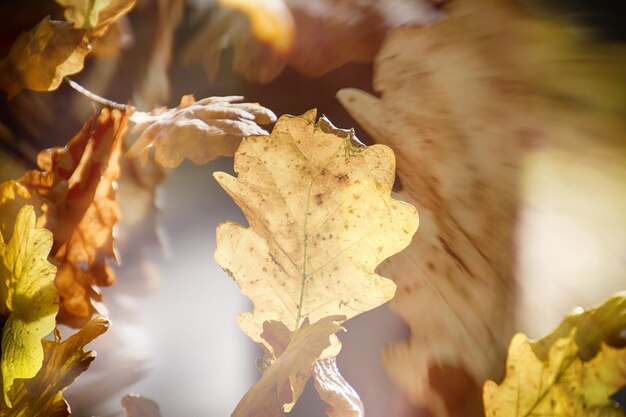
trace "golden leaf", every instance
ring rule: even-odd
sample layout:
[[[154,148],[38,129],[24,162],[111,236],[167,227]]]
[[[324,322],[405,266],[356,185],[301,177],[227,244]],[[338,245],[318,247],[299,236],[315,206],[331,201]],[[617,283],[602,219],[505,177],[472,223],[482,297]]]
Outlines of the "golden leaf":
[[[383,360],[392,379],[414,405],[428,408],[436,416],[480,416],[480,384],[487,378],[500,376],[506,348],[504,341],[511,338],[516,315],[515,273],[516,247],[515,224],[520,217],[522,166],[532,154],[559,146],[573,152],[594,154],[598,148],[621,143],[626,136],[620,108],[612,104],[624,86],[617,75],[620,59],[600,46],[589,52],[599,60],[573,59],[571,42],[575,32],[532,15],[521,4],[497,0],[486,1],[462,0],[450,3],[446,20],[427,27],[399,29],[390,34],[376,60],[374,86],[381,98],[350,88],[340,91],[337,98],[376,141],[394,148],[398,159],[398,175],[403,188],[400,195],[417,206],[421,219],[420,230],[409,249],[391,259],[380,270],[394,279],[399,289],[390,306],[411,326],[410,340],[396,342],[385,350]],[[603,85],[602,91],[613,89],[614,94],[604,102],[590,93],[592,84]],[[565,89],[554,72],[556,66],[571,88]],[[594,72],[590,69],[603,61],[607,71]],[[579,87],[576,81],[582,73],[590,77]]]
[[[240,175],[236,178],[224,173],[214,173],[215,178],[241,208],[251,225],[248,229],[230,221],[218,225],[215,257],[218,263],[235,278],[241,289],[254,303],[254,312],[239,315],[240,328],[250,337],[260,344],[263,322],[276,319],[292,330],[298,329],[305,318],[315,322],[330,315],[345,315],[348,319],[383,304],[394,296],[395,288],[393,282],[374,273],[374,269],[382,260],[405,248],[417,228],[418,218],[413,206],[392,199],[390,194],[395,174],[395,157],[387,146],[365,147],[355,138],[353,132],[335,128],[325,117],[316,123],[316,111],[312,110],[300,117],[284,116],[279,119],[271,136],[252,136],[243,141],[235,156],[235,171]]]
[[[233,50],[233,70],[252,82],[268,83],[278,76],[288,63],[306,76],[321,76],[349,62],[368,63],[372,61],[388,31],[396,27],[408,24],[428,24],[439,18],[440,12],[428,4],[406,0],[397,0],[391,3],[374,0],[329,0],[312,2],[296,0],[275,0],[269,1],[247,0],[221,0],[223,7],[213,12],[205,25],[187,44],[182,53],[183,61],[190,63],[201,60],[210,80],[214,79],[219,68],[220,57],[224,48],[231,46]]]
[[[83,67],[83,61],[90,50],[83,38],[86,32],[81,29],[76,29],[69,22],[55,21],[46,16],[36,27],[27,32],[22,33],[15,42],[7,56],[0,61],[0,88],[8,93],[10,99],[25,88],[37,91],[48,91],[55,90],[59,85],[64,77],[79,72]]]
[[[3,228],[10,226],[4,215],[5,207],[8,213],[15,206],[10,196],[15,196],[36,206],[43,214],[41,218],[45,227],[53,232],[54,242],[51,256],[58,267],[58,271],[55,282],[60,294],[59,322],[78,328],[88,321],[95,312],[102,308],[99,287],[111,285],[116,277],[106,261],[116,259],[113,243],[113,228],[119,217],[119,209],[115,194],[114,182],[119,175],[119,161],[121,154],[122,140],[127,127],[128,115],[116,110],[103,109],[100,115],[87,121],[79,133],[64,147],[42,151],[38,156],[38,165],[44,171],[32,170],[27,172],[17,181],[0,184],[0,205],[3,215],[0,222]]]
[[[85,345],[106,331],[109,326],[109,322],[101,316],[90,321],[77,333],[62,342],[42,341],[44,353],[43,363],[38,373],[31,379],[24,379],[16,380],[15,400],[11,409],[0,405],[0,414],[5,417],[37,417],[41,416],[54,417],[65,417],[70,415],[69,407],[63,397],[63,391],[82,373],[86,370],[95,358],[95,352],[83,350]]]
[[[263,325],[264,330],[262,336],[271,347],[274,354],[270,354],[272,363],[264,370],[261,378],[243,397],[232,414],[233,417],[269,417],[284,416],[284,411],[290,411],[302,392],[313,371],[313,365],[325,349],[331,345],[329,337],[343,329],[337,322],[345,321],[345,316],[326,317],[311,325],[306,320],[296,332],[291,333],[283,323],[275,321],[266,321]]]
[[[55,0],[66,9],[64,15],[66,20],[73,23],[76,28],[84,29],[88,31],[89,39],[98,38],[104,35],[110,26],[130,11],[134,6],[136,0]]]
[[[32,206],[24,206],[19,212],[15,221],[15,229],[10,240],[6,245],[0,233],[0,316],[2,332],[2,355],[1,360],[2,382],[4,390],[4,401],[10,409],[16,402],[16,380],[33,378],[42,366],[44,351],[41,344],[43,338],[55,329],[55,317],[58,311],[59,294],[54,285],[56,268],[46,260],[53,244],[52,234],[47,230],[35,227],[35,212]]]
[[[275,121],[275,115],[269,110],[255,103],[237,103],[244,98],[238,96],[218,97],[211,97],[196,101],[192,95],[182,97],[180,106],[172,109],[161,108],[148,113],[135,111],[131,116],[131,120],[136,124],[133,131],[140,132],[140,136],[127,152],[127,157],[147,158],[150,146],[155,148],[155,161],[166,167],[177,167],[186,157],[197,164],[204,164],[220,156],[232,156],[239,145],[242,138],[251,135],[259,135],[268,133],[257,124],[268,124]]]
[[[583,313],[579,312],[572,314],[550,335],[536,342],[529,341],[525,335],[519,333],[514,336],[510,344],[505,377],[500,385],[488,380],[483,392],[486,417],[543,416],[550,415],[619,417],[624,415],[611,400],[609,396],[626,385],[626,342],[620,334],[626,330],[626,294],[618,294],[601,306]],[[602,327],[605,331],[593,331],[592,322]],[[597,321],[600,317],[606,320]]]

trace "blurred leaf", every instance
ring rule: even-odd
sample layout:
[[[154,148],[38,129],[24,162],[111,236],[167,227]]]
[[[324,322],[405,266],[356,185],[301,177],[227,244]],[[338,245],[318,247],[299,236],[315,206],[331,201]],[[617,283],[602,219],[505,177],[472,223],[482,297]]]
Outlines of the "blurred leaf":
[[[55,90],[59,85],[64,77],[78,72],[82,69],[85,56],[89,53],[88,45],[84,39],[85,31],[81,29],[75,29],[71,23],[52,20],[46,16],[36,27],[27,32],[22,33],[15,42],[8,55],[0,61],[0,88],[8,93],[8,97],[11,98],[24,88],[39,91],[48,91]]]
[[[238,10],[244,13],[250,22],[250,27],[254,36],[262,42],[268,45],[279,54],[286,54],[291,48],[294,41],[294,22],[287,6],[284,0],[219,0],[221,5],[231,9]]]
[[[136,0],[57,0],[55,1],[65,8],[65,19],[73,23],[76,28],[84,29],[88,31],[88,35],[90,39],[100,37],[105,34],[109,27],[123,16],[127,14],[134,6]]]
[[[343,377],[340,373],[337,366],[336,357],[317,360],[313,367],[315,387],[319,394],[321,399],[331,406],[326,411],[329,417],[364,417],[364,407],[359,396]]]
[[[289,412],[302,393],[306,384],[312,373],[313,364],[320,356],[323,350],[331,345],[329,337],[343,329],[337,322],[345,321],[345,316],[332,316],[323,318],[310,326],[307,319],[298,330],[292,334],[282,322],[271,320],[263,323],[263,332],[262,336],[271,347],[275,354],[269,354],[271,358],[271,365],[264,370],[261,378],[243,397],[232,414],[233,417],[270,417],[285,416],[284,412]]]
[[[269,110],[255,103],[237,103],[244,98],[238,96],[220,97],[211,97],[196,101],[192,95],[182,97],[180,106],[172,109],[160,108],[148,113],[135,111],[131,116],[131,120],[136,124],[132,132],[141,132],[140,136],[127,152],[128,157],[147,158],[150,147],[155,147],[155,161],[166,167],[177,167],[186,157],[197,164],[204,164],[220,156],[232,156],[239,145],[241,138],[252,135],[260,135],[268,133],[257,124],[268,124],[275,121],[275,115]]]
[[[413,206],[392,199],[390,194],[395,174],[394,154],[385,146],[364,147],[354,136],[353,132],[335,128],[326,118],[316,121],[316,110],[312,110],[300,117],[284,116],[279,119],[271,136],[254,136],[244,139],[236,154],[234,165],[238,178],[219,172],[213,175],[243,211],[250,225],[248,229],[230,221],[218,225],[215,259],[238,283],[242,291],[253,301],[254,311],[239,315],[239,324],[243,331],[256,342],[264,343],[261,337],[263,323],[268,320],[280,321],[290,329],[298,329],[306,317],[313,323],[330,315],[340,314],[350,318],[381,305],[393,297],[396,288],[391,281],[374,273],[374,269],[382,260],[405,248],[417,228],[418,218]]]
[[[394,279],[399,289],[390,306],[407,321],[411,330],[410,340],[396,342],[385,350],[383,358],[390,376],[415,406],[428,408],[434,416],[481,416],[480,385],[485,379],[500,376],[506,348],[504,341],[511,338],[516,317],[517,288],[525,282],[515,283],[516,247],[515,223],[520,219],[522,167],[529,157],[558,147],[580,155],[594,155],[602,146],[619,155],[624,155],[623,107],[616,104],[624,98],[619,64],[625,55],[618,55],[619,48],[585,43],[574,29],[532,15],[519,3],[496,0],[486,1],[461,0],[450,3],[446,20],[424,28],[401,28],[390,34],[376,60],[374,86],[381,98],[353,89],[340,90],[338,99],[377,142],[391,146],[397,154],[402,196],[416,205],[421,217],[420,230],[409,249],[391,259],[380,270]],[[567,210],[560,205],[559,213],[562,217]],[[593,91],[605,91],[604,99]]]
[[[603,325],[614,329],[613,340],[626,330],[626,294],[621,294],[613,297],[609,302],[586,312],[573,314],[550,335],[536,342],[531,342],[521,333],[516,334],[510,344],[505,377],[501,385],[489,380],[484,387],[484,396],[486,416],[528,416],[551,415],[619,417],[624,415],[611,401],[610,396],[617,390],[626,385],[626,337],[622,334],[616,348],[607,344],[602,333],[595,332],[587,333],[586,328],[577,326],[600,316],[607,320]],[[591,356],[586,353],[591,350],[595,353]]]
[[[98,287],[111,285],[116,277],[107,262],[116,260],[113,244],[113,229],[119,217],[119,209],[115,194],[114,182],[118,178],[123,136],[126,131],[128,116],[120,111],[104,108],[98,117],[91,117],[77,135],[63,148],[55,148],[43,151],[38,156],[38,166],[44,171],[32,170],[27,172],[16,182],[8,182],[0,185],[0,207],[3,212],[13,210],[15,206],[10,197],[15,196],[34,205],[42,214],[40,218],[45,227],[53,232],[54,243],[51,255],[58,267],[58,271],[55,282],[60,294],[59,322],[78,328],[86,323],[96,311],[104,312]],[[5,229],[12,225],[2,217],[1,225]]]
[[[54,417],[65,417],[70,415],[70,409],[63,397],[63,391],[81,374],[87,369],[96,356],[95,352],[83,350],[86,345],[107,330],[109,323],[105,318],[99,317],[90,321],[77,333],[62,342],[42,341],[44,354],[43,363],[38,373],[31,379],[26,380],[22,379],[16,381],[14,408],[8,409],[4,405],[0,407],[0,414],[5,417],[37,417],[41,416]]]
[[[326,0],[313,2],[304,0],[274,0],[270,2],[247,0],[221,0],[224,7],[213,12],[210,18],[185,47],[182,54],[183,61],[189,63],[201,60],[210,80],[214,79],[218,70],[222,50],[229,46],[233,48],[233,70],[249,81],[267,83],[276,78],[288,63],[307,76],[320,76],[349,62],[368,63],[372,61],[388,31],[402,25],[431,23],[440,17],[440,13],[425,2],[402,0],[391,2],[381,2],[377,0]]]
[[[42,366],[44,351],[41,344],[42,338],[51,333],[55,327],[55,317],[58,311],[59,296],[54,284],[56,268],[46,260],[53,244],[52,234],[47,230],[35,227],[35,213],[32,206],[24,206],[19,212],[15,221],[15,229],[9,242],[5,244],[2,233],[0,237],[0,310],[2,326],[2,355],[1,359],[2,381],[6,405],[10,408],[16,403],[16,380],[33,378]]]
[[[161,415],[157,403],[147,398],[133,394],[129,394],[122,398],[121,402],[127,417],[161,417]]]

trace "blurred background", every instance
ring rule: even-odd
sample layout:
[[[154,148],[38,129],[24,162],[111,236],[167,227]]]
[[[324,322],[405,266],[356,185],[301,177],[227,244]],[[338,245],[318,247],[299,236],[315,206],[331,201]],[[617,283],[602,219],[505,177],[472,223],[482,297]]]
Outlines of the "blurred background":
[[[66,396],[75,416],[121,416],[120,398],[130,391],[158,401],[163,417],[227,416],[259,376],[254,360],[263,352],[237,328],[236,315],[250,309],[250,302],[213,260],[216,224],[226,220],[247,224],[240,211],[211,177],[216,170],[233,174],[231,158],[220,158],[200,167],[188,161],[173,170],[126,161],[118,188],[123,217],[117,229],[121,263],[117,268],[117,282],[103,292],[114,326],[89,346],[99,354],[89,371],[68,389]],[[278,115],[298,115],[314,107],[340,128],[354,128],[359,139],[369,145],[375,141],[334,97],[340,89],[353,87],[380,97],[373,83],[376,56],[389,33],[403,26],[434,27],[445,19],[456,1],[267,1],[262,8],[286,19],[285,27],[294,26],[297,34],[291,55],[282,56],[251,33],[250,15],[214,2],[198,0],[139,0],[132,12],[115,27],[73,79],[94,93],[147,111],[162,105],[174,107],[185,93],[199,97],[241,95],[274,111]],[[617,143],[591,142],[590,146],[530,153],[519,166],[519,208],[514,215],[514,256],[511,274],[515,277],[512,328],[535,338],[547,334],[575,307],[595,305],[614,292],[626,289],[626,160],[624,156],[624,107],[615,106],[603,111],[619,114]],[[0,180],[15,178],[36,166],[36,155],[42,149],[66,144],[98,106],[63,83],[56,92],[45,93],[24,91],[12,99],[0,98]],[[360,395],[368,416],[429,416],[428,404],[417,405],[392,383],[381,362],[381,351],[388,342],[409,337],[409,326],[386,305],[346,322],[338,364],[342,373]],[[615,21],[625,7],[619,2],[510,1],[530,13],[585,28],[587,38],[603,44],[622,45],[626,38],[623,25]],[[46,13],[62,19],[62,8],[52,1],[26,0],[17,5],[4,2],[0,9],[3,19],[0,55],[5,56],[19,33],[36,25]],[[304,417],[323,416],[325,407],[310,384],[291,415]],[[606,65],[626,75],[623,56]],[[411,79],[398,77],[398,89],[408,88]],[[410,178],[402,176],[394,189],[401,191]],[[487,154],[481,164],[498,163]],[[622,87],[614,101],[623,104]],[[73,330],[62,329],[65,337]]]

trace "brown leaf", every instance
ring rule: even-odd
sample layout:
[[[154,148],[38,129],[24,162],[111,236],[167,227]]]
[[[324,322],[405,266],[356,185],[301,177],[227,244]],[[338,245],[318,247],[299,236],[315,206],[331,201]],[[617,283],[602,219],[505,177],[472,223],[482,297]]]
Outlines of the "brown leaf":
[[[86,370],[95,358],[95,352],[84,352],[84,346],[106,331],[109,326],[109,322],[105,318],[99,317],[90,321],[77,333],[62,342],[42,341],[44,352],[44,360],[41,368],[34,378],[26,380],[16,380],[17,384],[16,398],[11,409],[2,404],[0,410],[2,415],[8,417],[36,417],[45,415],[51,417],[65,417],[70,415],[70,409],[63,397],[63,391],[81,374]]]
[[[284,411],[288,412],[298,399],[312,373],[312,368],[314,363],[331,343],[328,337],[343,329],[336,323],[345,320],[345,316],[332,316],[326,317],[311,325],[305,322],[297,332],[291,333],[283,323],[275,321],[266,321],[263,325],[264,330],[263,335],[267,342],[271,344],[274,352],[281,352],[272,357],[272,364],[263,373],[261,378],[243,397],[232,414],[233,417],[271,417],[284,416]],[[284,347],[285,335],[289,335],[288,346]]]
[[[160,411],[157,403],[147,398],[139,396],[135,394],[130,394],[123,397],[121,401],[123,407],[127,417],[161,417]]]
[[[230,45],[233,49],[233,70],[252,82],[266,83],[272,81],[288,63],[307,76],[320,76],[349,62],[368,63],[372,61],[388,31],[396,27],[408,24],[428,24],[439,18],[439,12],[425,3],[406,0],[391,2],[381,2],[377,0],[327,0],[314,2],[303,0],[274,0],[271,7],[263,2],[244,2],[228,0],[221,3],[232,8],[223,8],[215,11],[205,25],[183,50],[183,61],[190,63],[202,60],[209,78],[213,79],[217,73],[221,51]],[[258,29],[257,21],[269,14],[273,18],[264,20],[265,32]],[[283,43],[277,43],[274,39],[281,39]],[[245,3],[247,7],[242,7],[239,3]]]
[[[70,22],[55,21],[46,16],[35,28],[21,34],[12,47],[8,55],[0,61],[0,88],[8,93],[10,99],[25,88],[37,91],[48,91],[56,89],[64,77],[80,71],[83,67],[84,58],[89,52],[87,44],[83,38],[86,32],[81,29],[76,29]]]
[[[128,115],[116,110],[111,110],[105,108],[98,117],[92,117],[75,137],[64,148],[55,148],[40,152],[37,165],[44,171],[33,170],[27,172],[16,182],[8,182],[1,185],[1,208],[17,206],[10,196],[15,196],[34,205],[42,214],[39,221],[48,229],[53,232],[54,244],[51,255],[52,261],[59,267],[55,283],[60,293],[60,309],[58,320],[64,324],[80,327],[90,319],[94,312],[102,310],[100,291],[98,287],[111,285],[116,277],[107,262],[117,260],[113,244],[113,228],[119,217],[119,209],[115,194],[115,182],[119,175],[119,164],[123,137],[127,128]],[[2,215],[2,229],[12,225],[5,222]]]
[[[196,101],[192,95],[182,97],[180,106],[172,109],[161,108],[148,113],[135,111],[130,118],[136,124],[132,132],[140,132],[140,136],[127,152],[127,157],[147,158],[150,146],[155,148],[155,161],[166,167],[177,167],[186,157],[197,164],[204,164],[220,156],[232,156],[239,145],[241,138],[252,135],[260,135],[268,133],[257,124],[268,124],[275,121],[275,115],[269,110],[255,103],[237,103],[244,98],[238,96],[220,97],[211,97]]]
[[[447,20],[425,28],[403,28],[391,33],[376,60],[374,86],[381,98],[351,89],[339,91],[339,100],[377,142],[390,145],[398,154],[398,169],[403,188],[401,195],[417,206],[421,219],[420,230],[409,249],[390,260],[381,270],[393,277],[399,289],[390,306],[410,324],[411,340],[394,343],[384,351],[384,361],[391,376],[413,404],[427,408],[435,415],[481,416],[479,396],[481,381],[501,375],[506,341],[510,339],[515,321],[515,224],[519,216],[522,161],[545,148],[561,146],[584,151],[602,144],[623,142],[624,128],[619,126],[617,111],[605,111],[614,96],[601,103],[594,97],[585,103],[589,84],[604,83],[619,92],[616,68],[611,67],[618,55],[593,50],[598,57],[606,53],[605,70],[595,73],[594,79],[562,89],[561,82],[546,76],[562,58],[567,65],[558,66],[571,81],[581,73],[592,75],[586,59],[569,60],[570,56],[572,31],[534,17],[519,4],[499,0],[489,1],[460,0],[451,3]]]

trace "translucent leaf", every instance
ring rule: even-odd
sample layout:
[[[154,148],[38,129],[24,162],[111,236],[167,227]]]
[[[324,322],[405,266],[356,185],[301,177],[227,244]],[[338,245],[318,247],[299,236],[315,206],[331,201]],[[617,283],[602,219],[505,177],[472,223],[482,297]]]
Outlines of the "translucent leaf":
[[[241,208],[251,225],[248,229],[230,221],[218,225],[215,257],[218,263],[234,277],[243,292],[253,301],[255,311],[240,315],[239,323],[243,331],[260,344],[263,323],[268,320],[280,321],[292,330],[298,329],[305,318],[315,322],[330,315],[344,315],[349,318],[383,304],[394,296],[394,283],[373,271],[382,260],[403,249],[410,241],[417,228],[418,218],[415,209],[408,204],[392,199],[390,194],[395,174],[395,157],[388,147],[379,145],[366,147],[355,139],[353,132],[337,129],[325,117],[315,122],[316,113],[313,109],[300,117],[282,116],[270,136],[255,136],[244,139],[235,156],[236,178],[224,173],[214,173],[215,178]]]
[[[99,317],[90,321],[77,333],[62,342],[42,341],[44,356],[43,363],[40,370],[32,379],[24,380],[16,380],[15,397],[12,410],[0,405],[0,415],[7,417],[38,417],[42,416],[57,417],[66,417],[70,415],[70,409],[63,397],[63,391],[81,374],[86,371],[96,356],[95,352],[83,350],[86,345],[108,329],[109,323],[106,319]]]
[[[320,356],[323,350],[332,345],[328,337],[343,329],[336,323],[345,320],[345,316],[330,316],[310,325],[306,321],[297,332],[291,333],[282,322],[270,321],[265,322],[263,336],[271,346],[275,353],[272,357],[270,366],[264,370],[261,378],[243,397],[232,414],[233,417],[269,417],[284,416],[284,411],[289,411],[302,393],[306,383],[312,374],[313,365]]]
[[[25,88],[37,91],[47,91],[56,90],[64,77],[79,72],[83,67],[83,62],[89,51],[88,45],[83,38],[86,32],[81,29],[76,29],[70,22],[55,21],[46,16],[38,25],[29,31],[21,34],[15,42],[7,56],[0,61],[0,88],[8,93],[9,99]]]
[[[116,277],[107,262],[117,260],[113,243],[113,229],[119,217],[119,211],[114,184],[120,173],[119,162],[122,149],[122,140],[126,130],[128,116],[120,111],[103,109],[100,115],[89,119],[78,134],[64,147],[42,151],[38,156],[38,164],[41,170],[29,170],[17,181],[0,184],[0,224],[6,230],[10,223],[4,214],[14,210],[16,205],[11,196],[34,205],[41,214],[40,219],[44,226],[53,232],[54,243],[51,255],[59,268],[55,282],[60,294],[60,310],[58,319],[62,323],[79,327],[86,323],[96,311],[105,312],[99,287],[111,285]]]
[[[135,6],[135,0],[56,0],[61,6],[65,7],[65,11],[64,15],[66,20],[73,23],[76,28],[87,30],[90,38],[101,37],[108,29],[110,25],[114,23],[129,12]]]
[[[0,313],[2,321],[2,355],[1,360],[2,380],[4,391],[4,400],[10,408],[16,401],[15,379],[30,379],[35,376],[41,367],[44,356],[44,350],[42,346],[42,338],[51,333],[55,327],[55,317],[58,311],[58,292],[54,285],[56,268],[46,260],[53,244],[52,234],[47,230],[35,227],[35,214],[32,206],[25,206],[19,211],[15,224],[15,229],[9,242],[5,244],[0,234]]]
[[[177,167],[186,157],[197,164],[204,164],[220,156],[232,156],[239,145],[242,138],[251,135],[258,135],[268,133],[258,125],[275,122],[275,115],[269,110],[255,103],[238,103],[244,98],[239,96],[211,97],[196,101],[192,95],[182,97],[180,106],[172,109],[161,108],[148,113],[134,111],[130,119],[136,124],[132,132],[140,132],[140,136],[127,152],[129,158],[137,157],[146,158],[151,147],[155,147],[155,161],[167,167]]]
[[[600,417],[623,416],[623,412],[611,401],[610,396],[626,384],[626,339],[622,336],[626,328],[626,295],[622,294],[614,297],[607,303],[589,311],[575,313],[550,335],[536,342],[531,342],[521,333],[515,335],[510,344],[505,377],[500,385],[491,380],[485,384],[483,393],[487,417],[547,416],[552,415]],[[607,320],[602,325],[613,330],[608,334],[601,332],[588,333],[585,324],[600,316]],[[609,336],[608,341],[616,347],[608,345],[603,336]]]

